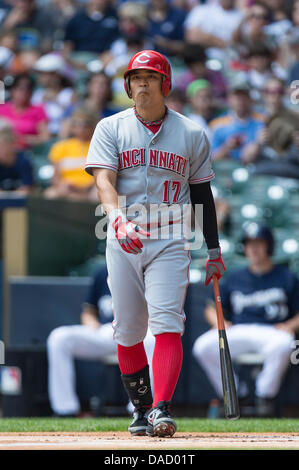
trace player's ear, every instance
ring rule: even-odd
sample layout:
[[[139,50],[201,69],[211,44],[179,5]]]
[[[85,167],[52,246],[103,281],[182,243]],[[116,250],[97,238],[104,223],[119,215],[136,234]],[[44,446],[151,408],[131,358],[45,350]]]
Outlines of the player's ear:
[[[129,73],[125,80],[126,82],[126,87],[127,93],[129,98],[132,98],[132,92],[130,86],[130,75]]]
[[[164,94],[164,90],[163,83],[165,78],[161,73],[161,92],[163,96],[165,96]]]

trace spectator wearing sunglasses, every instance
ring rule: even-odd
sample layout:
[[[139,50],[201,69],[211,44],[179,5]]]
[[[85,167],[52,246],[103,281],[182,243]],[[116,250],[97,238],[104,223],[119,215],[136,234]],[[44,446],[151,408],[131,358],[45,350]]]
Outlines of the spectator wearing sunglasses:
[[[251,144],[251,147],[247,153],[248,158],[252,161],[259,159],[281,160],[283,157],[285,161],[295,161],[299,164],[299,113],[287,108],[284,103],[285,88],[283,82],[277,78],[273,77],[266,82],[263,91],[264,107],[266,114],[266,123],[265,127],[261,129],[255,142]]]
[[[248,50],[261,45],[267,46],[269,48],[273,48],[275,45],[271,39],[270,35],[266,33],[266,27],[269,23],[271,15],[271,11],[266,5],[261,2],[256,2],[248,8],[248,12],[239,25],[233,34],[233,40],[234,46],[243,57],[248,51]]]

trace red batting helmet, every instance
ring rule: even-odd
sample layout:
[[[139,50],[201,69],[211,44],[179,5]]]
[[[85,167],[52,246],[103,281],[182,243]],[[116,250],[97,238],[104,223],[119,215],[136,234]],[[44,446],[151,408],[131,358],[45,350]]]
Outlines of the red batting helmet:
[[[156,72],[160,73],[164,76],[162,83],[162,92],[165,97],[168,95],[171,89],[171,68],[169,63],[167,59],[163,55],[158,52],[151,50],[144,50],[135,54],[131,59],[128,65],[128,67],[124,75],[124,86],[127,93],[130,98],[132,97],[130,87],[129,78],[130,72],[139,69],[145,69],[152,70]]]

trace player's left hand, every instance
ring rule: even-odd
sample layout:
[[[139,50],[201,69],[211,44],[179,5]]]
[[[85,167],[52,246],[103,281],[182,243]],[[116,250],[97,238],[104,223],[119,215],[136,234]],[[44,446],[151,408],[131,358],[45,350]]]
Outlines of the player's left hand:
[[[205,285],[208,286],[212,278],[213,274],[217,274],[216,275],[219,280],[223,275],[226,268],[223,260],[221,255],[221,251],[220,248],[214,248],[216,249],[212,249],[208,250],[208,258],[206,264],[206,274]]]

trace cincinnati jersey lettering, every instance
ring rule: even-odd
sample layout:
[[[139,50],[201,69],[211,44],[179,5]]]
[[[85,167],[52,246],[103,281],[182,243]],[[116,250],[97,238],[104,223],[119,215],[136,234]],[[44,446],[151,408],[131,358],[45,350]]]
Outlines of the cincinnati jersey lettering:
[[[170,152],[159,150],[149,150],[149,158],[147,158],[146,149],[142,148],[140,149],[134,149],[123,151],[118,154],[118,171],[131,168],[141,165],[142,166],[146,165],[146,161],[149,160],[149,166],[169,170],[184,177],[187,163],[187,158],[177,154]]]

